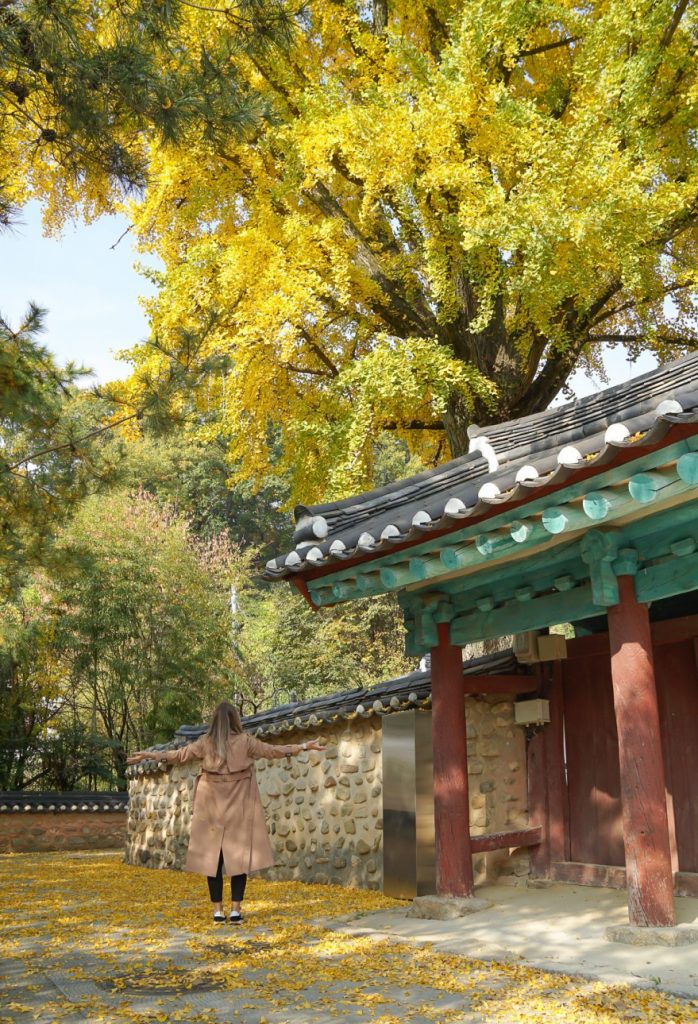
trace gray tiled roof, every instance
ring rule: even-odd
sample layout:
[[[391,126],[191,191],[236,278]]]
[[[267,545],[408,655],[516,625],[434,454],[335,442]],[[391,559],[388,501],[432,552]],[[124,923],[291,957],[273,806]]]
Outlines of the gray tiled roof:
[[[413,672],[399,678],[385,681],[370,689],[357,688],[277,707],[243,718],[243,725],[246,731],[265,738],[298,731],[315,731],[324,724],[330,724],[337,721],[388,714],[412,708],[428,708],[431,704],[431,674],[429,670]],[[520,670],[512,651],[506,650],[463,662],[463,676],[512,674]],[[151,748],[155,750],[173,749],[191,742],[206,732],[208,725],[203,724],[194,726],[185,725],[179,728],[173,741]],[[127,777],[133,777],[157,770],[158,762],[153,759],[127,769]]]
[[[340,564],[347,559],[388,553],[396,544],[423,542],[430,532],[456,530],[465,520],[483,518],[509,504],[529,500],[539,488],[555,488],[571,482],[580,472],[607,467],[623,449],[641,450],[662,442],[677,424],[698,424],[698,353],[594,395],[517,420],[484,428],[470,427],[470,453],[417,476],[345,500],[317,506],[296,507],[295,549],[266,563],[265,577],[272,580],[310,572],[320,567]]]
[[[8,791],[0,793],[0,812],[86,812],[125,811],[128,804],[128,796],[127,792],[107,793],[85,792],[49,792]]]

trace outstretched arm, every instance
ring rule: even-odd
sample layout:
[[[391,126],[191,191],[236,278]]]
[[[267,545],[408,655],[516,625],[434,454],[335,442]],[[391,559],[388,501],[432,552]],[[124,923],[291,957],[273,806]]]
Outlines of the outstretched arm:
[[[296,755],[305,750],[322,750],[324,745],[317,739],[311,740],[299,744],[273,745],[262,741],[248,734],[247,739],[248,752],[251,757],[256,758],[279,759],[283,757]]]
[[[135,753],[127,758],[127,765],[137,764],[144,760],[150,759],[171,764],[182,764],[192,760],[203,758],[202,737],[193,742],[177,749],[141,751]]]

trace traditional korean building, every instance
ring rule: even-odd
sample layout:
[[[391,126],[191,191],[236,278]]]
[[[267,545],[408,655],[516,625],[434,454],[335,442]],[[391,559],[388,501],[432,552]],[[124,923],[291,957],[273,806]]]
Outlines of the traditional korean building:
[[[464,693],[485,682],[463,680],[461,647],[467,643],[514,633],[525,656],[537,663],[534,693],[529,678],[520,699],[541,698],[539,720],[528,729],[527,759],[530,827],[527,835],[478,837],[477,850],[530,842],[535,873],[542,878],[627,887],[631,924],[661,926],[674,925],[674,894],[698,895],[698,805],[693,792],[698,769],[698,353],[599,394],[525,418],[482,429],[470,427],[470,454],[417,476],[340,502],[296,509],[295,549],[267,563],[268,580],[289,580],[315,609],[371,595],[397,591],[404,614],[409,654],[431,654],[437,889],[443,895],[469,896],[473,889]],[[570,623],[575,633],[562,653],[547,631],[560,623]]]

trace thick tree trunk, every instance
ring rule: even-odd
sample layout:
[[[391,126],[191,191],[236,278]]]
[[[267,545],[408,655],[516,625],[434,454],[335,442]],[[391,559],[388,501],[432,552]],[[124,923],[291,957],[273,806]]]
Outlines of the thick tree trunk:
[[[468,452],[469,441],[467,430],[470,424],[481,426],[511,418],[513,405],[520,394],[525,369],[522,365],[522,357],[506,328],[503,298],[496,301],[490,322],[482,332],[471,332],[470,325],[480,312],[476,293],[469,281],[460,278],[456,289],[463,308],[462,316],[445,330],[440,340],[459,359],[472,365],[496,385],[498,392],[496,400],[492,405],[479,400],[470,408],[459,393],[454,392],[449,398],[444,419],[444,425],[452,455],[458,457]]]
[[[461,393],[455,392],[449,398],[446,412],[444,416],[444,425],[452,457],[456,458],[468,452],[469,440],[467,432],[468,427],[473,420]]]

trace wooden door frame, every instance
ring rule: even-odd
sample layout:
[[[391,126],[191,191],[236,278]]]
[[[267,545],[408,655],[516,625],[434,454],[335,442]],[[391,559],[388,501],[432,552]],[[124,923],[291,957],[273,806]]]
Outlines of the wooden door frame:
[[[550,723],[530,733],[527,746],[529,817],[530,824],[542,826],[541,843],[531,851],[531,877],[555,881],[622,889],[626,888],[625,867],[571,862],[570,857],[569,809],[564,760],[564,733],[563,662],[540,663],[537,667],[541,695],[550,701]],[[651,624],[652,647],[692,640],[696,648],[696,662],[698,666],[698,614]],[[610,660],[610,646],[608,633],[567,640],[567,660],[607,654]],[[676,895],[698,897],[698,873],[678,872],[674,874]]]

